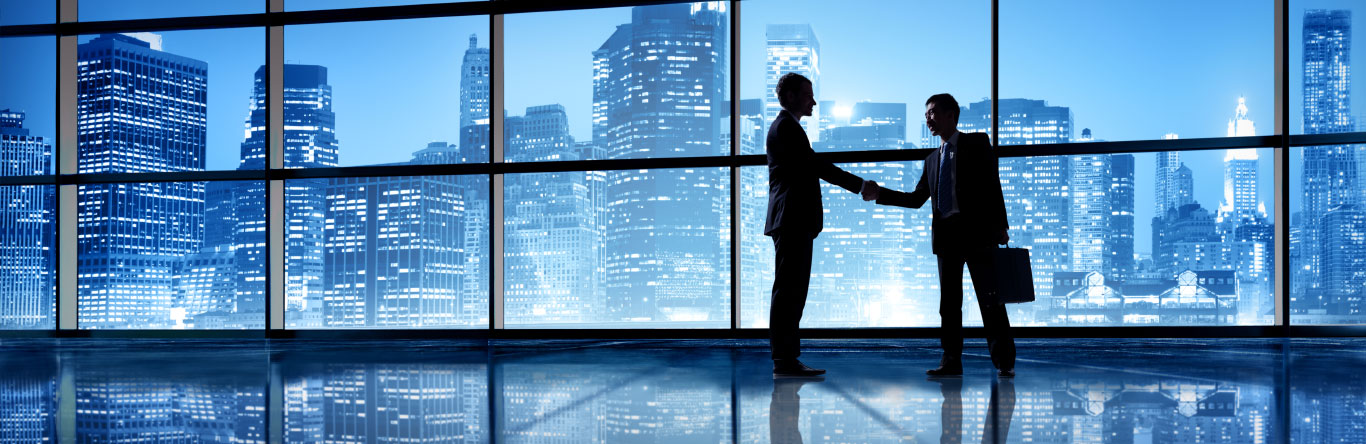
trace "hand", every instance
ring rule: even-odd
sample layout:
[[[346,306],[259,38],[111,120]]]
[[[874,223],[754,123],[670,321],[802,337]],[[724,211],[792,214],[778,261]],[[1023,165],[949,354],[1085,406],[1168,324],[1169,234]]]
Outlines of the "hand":
[[[873,201],[877,199],[879,195],[880,188],[876,182],[871,180],[864,180],[860,193],[864,201]]]
[[[1010,238],[1008,234],[1008,230],[1002,230],[999,237],[998,244],[1005,245],[1007,244]]]

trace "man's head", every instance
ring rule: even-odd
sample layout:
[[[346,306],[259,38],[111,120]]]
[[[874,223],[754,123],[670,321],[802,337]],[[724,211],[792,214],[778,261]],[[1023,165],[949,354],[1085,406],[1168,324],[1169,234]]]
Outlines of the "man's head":
[[[936,136],[945,136],[952,135],[956,130],[960,109],[957,101],[950,94],[942,93],[931,96],[926,102],[926,110],[925,114],[926,124],[931,133]]]
[[[816,104],[811,81],[802,75],[795,73],[787,73],[780,78],[776,87],[776,93],[782,107],[799,118],[803,116],[812,116],[812,111]]]

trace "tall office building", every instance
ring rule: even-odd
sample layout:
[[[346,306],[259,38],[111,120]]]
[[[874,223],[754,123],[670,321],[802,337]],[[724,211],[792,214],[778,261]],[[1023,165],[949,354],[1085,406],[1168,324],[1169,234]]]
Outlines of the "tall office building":
[[[1174,183],[1170,189],[1172,196],[1173,208],[1177,208],[1194,203],[1196,203],[1194,196],[1194,188],[1193,171],[1182,162],[1176,170]]]
[[[597,322],[603,320],[605,309],[603,278],[597,266],[605,238],[597,222],[599,209],[592,194],[592,175],[582,172],[511,174],[506,179],[504,199],[507,203],[504,222],[505,270],[504,312],[508,323]],[[564,109],[561,105],[545,105],[526,108],[525,116],[505,119],[505,139],[509,160],[514,162],[580,160]]]
[[[79,173],[137,173],[203,171],[205,166],[208,65],[201,61],[161,51],[148,42],[124,35],[105,34],[78,46],[77,123],[80,136],[77,147]],[[81,185],[79,189],[77,223],[82,236],[77,237],[78,264],[78,321],[83,328],[170,328],[170,316],[174,295],[172,274],[183,256],[201,251],[205,190],[203,182],[154,182]]]
[[[1242,221],[1266,216],[1264,208],[1258,205],[1257,196],[1258,170],[1258,154],[1255,148],[1227,150],[1224,159],[1224,176],[1223,199],[1220,209],[1221,217],[1236,221]],[[1233,137],[1256,136],[1255,124],[1247,118],[1248,109],[1244,98],[1240,97],[1234,118],[1230,120],[1227,135]]]
[[[324,233],[324,256],[322,323],[324,327],[427,327],[473,325],[481,322],[480,312],[470,313],[463,309],[461,289],[465,278],[463,243],[465,214],[464,191],[455,176],[380,176],[328,179]],[[420,154],[436,151],[430,146]],[[431,145],[447,146],[443,141]]]
[[[750,166],[740,168],[741,201],[738,228],[741,237],[738,248],[741,269],[737,271],[741,286],[740,299],[743,325],[747,327],[767,327],[767,316],[759,315],[769,311],[771,287],[774,278],[773,269],[774,252],[772,240],[762,233],[766,217],[769,187],[767,166]],[[763,99],[743,99],[740,104],[740,118],[739,153],[743,155],[765,154],[767,125],[764,121]]]
[[[811,81],[815,97],[820,98],[820,47],[819,40],[809,24],[767,24],[766,29],[766,46],[764,123],[771,123],[782,108],[776,93],[776,88],[779,78],[787,73],[795,73],[803,75]],[[801,124],[812,142],[820,139],[819,124],[811,124],[823,121],[825,113],[833,112],[818,106],[810,117],[802,119]]]
[[[1108,261],[1110,270],[1107,276],[1109,281],[1122,284],[1130,279],[1136,271],[1134,252],[1135,232],[1135,177],[1136,169],[1134,156],[1130,154],[1116,154],[1110,156],[1109,229],[1106,254],[1110,257]]]
[[[1321,277],[1326,295],[1328,313],[1336,315],[1359,316],[1363,314],[1362,298],[1366,296],[1366,213],[1355,205],[1340,205],[1325,214],[1321,227],[1322,245],[1321,250],[1322,264]]]
[[[1180,151],[1164,151],[1155,153],[1154,201],[1153,210],[1154,217],[1160,217],[1169,209],[1179,206],[1175,198],[1175,189],[1177,169],[1181,166]],[[1179,138],[1174,132],[1163,136],[1163,140],[1173,140]]]
[[[603,148],[611,159],[686,156],[713,156],[730,152],[719,108],[727,102],[728,61],[727,4],[720,2],[633,7],[631,23],[621,25],[594,54],[594,144]],[[613,320],[643,320],[691,322],[726,322],[727,315],[729,236],[721,234],[729,219],[728,172],[720,168],[641,171],[632,169],[607,173],[607,263],[607,298]]]
[[[1072,160],[1065,156],[1038,156],[1034,157],[1008,157],[999,159],[1000,177],[1010,226],[1012,241],[1030,249],[1037,294],[1051,294],[1052,273],[1070,271],[1073,263],[1071,243],[1072,227],[1072,197],[1069,185],[1072,174]],[[1073,140],[1072,113],[1069,107],[1051,106],[1042,100],[1002,99],[999,108],[1000,116],[998,142],[1001,146],[1069,143]],[[984,100],[961,107],[959,128],[963,131],[991,133],[991,100]]]
[[[461,67],[460,88],[460,129],[477,124],[487,124],[490,116],[489,110],[490,90],[490,52],[488,48],[477,47],[477,35],[471,34],[469,38],[469,46],[464,55]]]
[[[461,101],[458,152],[453,155],[420,154],[414,159],[414,163],[425,164],[477,163],[490,161],[491,130],[490,119],[490,53],[488,48],[478,48],[475,36],[471,34],[470,47],[466,50],[461,67]],[[463,175],[455,177],[464,192],[465,214],[461,249],[464,253],[462,266],[467,278],[463,280],[460,291],[461,311],[474,318],[487,320],[489,316],[488,308],[490,267],[490,182],[486,176]]]
[[[1072,271],[1087,271],[1108,272],[1112,266],[1109,262],[1112,258],[1107,252],[1107,241],[1110,236],[1111,191],[1111,155],[1080,155],[1070,156],[1072,172],[1071,185],[1073,200],[1071,207],[1071,219]]]
[[[0,329],[50,328],[55,325],[55,295],[53,270],[55,262],[54,235],[55,186],[23,185],[0,187],[0,287],[6,290],[0,298]],[[39,175],[51,173],[52,147],[46,137],[30,135],[29,130],[23,127],[25,113],[5,109],[0,111],[0,176]]]
[[[1303,129],[1305,134],[1323,134],[1347,132],[1354,130],[1350,105],[1351,89],[1350,77],[1351,31],[1351,11],[1311,9],[1304,12],[1303,25],[1303,88],[1304,94]],[[1305,290],[1316,294],[1322,291],[1324,265],[1322,254],[1324,250],[1323,222],[1328,212],[1341,205],[1358,204],[1355,150],[1350,145],[1306,146],[1303,152],[1302,200],[1303,240],[1301,257],[1305,266],[1298,266],[1292,279],[1306,283]],[[1326,309],[1325,300],[1314,295],[1307,295],[1305,301],[1294,309]]]
[[[867,204],[854,194],[822,181],[823,205],[826,211],[821,243],[839,254],[818,254],[813,259],[811,286],[806,304],[809,309],[806,326],[842,326],[863,324],[878,326],[905,325],[907,314],[934,312],[933,298],[915,297],[908,287],[925,282],[911,283],[920,270],[932,269],[934,262],[926,260],[929,244],[920,245],[926,250],[910,250],[905,246],[912,241],[913,226],[926,225],[931,221],[925,214],[897,207]],[[905,147],[905,103],[861,103],[854,106],[852,124],[830,128],[814,148],[824,152],[899,149]],[[907,162],[869,162],[841,166],[859,177],[878,178],[879,185],[900,191],[915,185],[905,183]],[[763,262],[771,269],[774,260],[771,256]]]
[[[286,323],[292,327],[318,327],[323,300],[325,191],[328,179],[293,179],[285,183],[286,266],[285,281]],[[336,136],[331,87],[327,82],[327,68],[322,66],[285,64],[283,74],[284,167],[289,168],[336,167],[339,161],[339,145]],[[235,258],[238,269],[237,312],[247,324],[243,328],[264,328],[265,290],[263,283],[266,270],[265,229],[266,190],[264,182],[247,182],[237,191],[238,219],[234,233]],[[241,146],[240,170],[264,169],[266,160],[266,69],[263,65],[256,72],[246,137]]]

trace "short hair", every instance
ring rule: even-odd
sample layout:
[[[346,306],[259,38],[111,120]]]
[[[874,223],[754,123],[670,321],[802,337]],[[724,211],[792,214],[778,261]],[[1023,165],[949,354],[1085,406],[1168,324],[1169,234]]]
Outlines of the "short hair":
[[[781,105],[786,108],[790,100],[787,96],[796,94],[802,84],[811,85],[811,81],[803,75],[793,72],[789,72],[780,77],[776,86],[775,91]]]
[[[941,93],[930,96],[925,103],[927,107],[932,103],[936,105],[936,107],[942,110],[951,109],[955,119],[959,118],[960,108],[958,103],[954,97],[947,93]]]

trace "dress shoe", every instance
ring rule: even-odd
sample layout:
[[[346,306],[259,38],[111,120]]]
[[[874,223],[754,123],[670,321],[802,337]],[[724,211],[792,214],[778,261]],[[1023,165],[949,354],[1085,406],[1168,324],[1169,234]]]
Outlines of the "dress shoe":
[[[796,359],[790,360],[774,361],[774,366],[773,373],[775,377],[811,377],[825,374],[826,370],[808,367]]]
[[[932,377],[961,376],[963,372],[961,361],[962,360],[946,358],[942,358],[939,367],[926,371],[926,374]]]
[[[1000,369],[998,372],[998,377],[1003,378],[1013,378],[1015,375],[1015,371],[1012,369]]]

